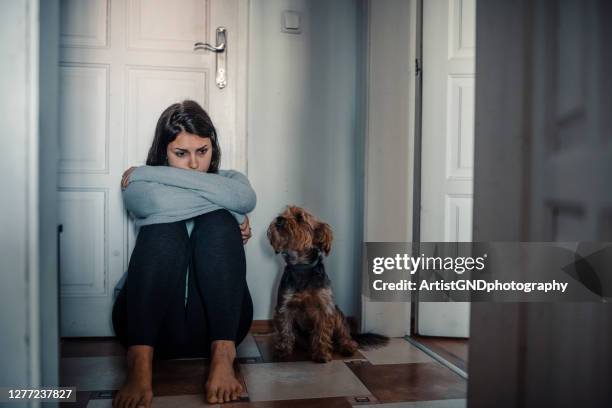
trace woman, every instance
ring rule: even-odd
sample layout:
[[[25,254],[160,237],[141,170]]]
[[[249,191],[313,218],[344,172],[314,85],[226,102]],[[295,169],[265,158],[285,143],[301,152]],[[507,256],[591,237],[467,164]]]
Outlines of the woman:
[[[245,176],[235,171],[219,170],[221,153],[215,129],[208,115],[196,102],[187,100],[167,107],[158,121],[146,165],[129,169],[123,174],[122,185],[124,202],[140,229],[130,261],[126,281],[118,295],[113,308],[113,326],[118,337],[127,348],[128,375],[125,383],[113,400],[113,407],[150,407],[152,399],[152,358],[193,357],[210,357],[210,369],[205,388],[208,403],[219,403],[237,399],[243,390],[232,369],[237,346],[247,334],[252,321],[253,307],[246,281],[246,264],[243,246],[252,234],[246,214],[255,207],[255,194]]]

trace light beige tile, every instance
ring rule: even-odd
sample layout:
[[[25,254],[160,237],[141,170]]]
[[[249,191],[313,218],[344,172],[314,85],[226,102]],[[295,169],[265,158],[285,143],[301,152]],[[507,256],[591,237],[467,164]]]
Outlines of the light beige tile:
[[[245,338],[239,345],[236,351],[238,358],[257,358],[261,357],[258,347],[253,337],[250,332]]]
[[[388,403],[372,405],[360,405],[354,407],[362,408],[373,407],[380,408],[467,408],[467,399],[450,399],[448,400],[419,401],[412,402],[408,402]]]
[[[251,401],[269,401],[331,397],[362,395],[370,395],[369,391],[343,362],[335,360],[328,363],[322,364],[311,362],[290,362],[241,365],[241,370],[244,376]]]
[[[385,364],[394,364],[417,363],[434,362],[434,360],[426,354],[402,338],[392,338],[387,346],[376,349],[366,350],[359,350],[373,365]]]
[[[216,408],[221,406],[219,404],[211,405],[205,404],[203,395],[180,395],[178,396],[170,396],[154,397],[153,399],[152,408],[174,408],[178,407],[185,408],[200,408],[204,407],[211,408]],[[112,399],[100,399],[98,400],[90,400],[86,408],[112,408]]]
[[[76,386],[79,391],[110,390],[119,389],[125,378],[125,358],[121,356],[107,356],[103,357],[85,357],[61,358],[62,385],[67,386]]]

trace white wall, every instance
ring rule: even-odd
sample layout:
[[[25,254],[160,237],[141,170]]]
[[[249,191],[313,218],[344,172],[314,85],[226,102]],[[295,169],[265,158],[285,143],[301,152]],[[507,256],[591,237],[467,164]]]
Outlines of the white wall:
[[[268,224],[288,203],[303,206],[333,226],[335,238],[326,267],[332,281],[337,303],[347,315],[356,316],[359,310],[361,241],[362,235],[363,134],[362,95],[363,84],[362,37],[362,2],[358,0],[251,0],[250,15],[248,97],[248,175],[258,195],[258,205],[251,217],[253,237],[247,246],[248,283],[254,300],[254,319],[268,319],[272,317],[278,283],[283,266],[265,238]],[[284,9],[302,12],[302,34],[281,33],[281,14]]]
[[[386,242],[401,241],[410,241],[412,233],[412,199],[414,155],[414,87],[415,77],[414,68],[415,2],[404,0],[369,0],[368,101],[368,122],[366,156],[366,185],[365,230],[366,240]]]
[[[0,87],[3,91],[0,100],[0,109],[2,116],[0,135],[4,151],[0,166],[4,191],[11,194],[3,194],[0,210],[0,227],[3,235],[0,247],[1,270],[0,299],[0,329],[3,334],[0,338],[0,386],[23,386],[37,382],[36,373],[30,372],[37,350],[37,340],[30,324],[33,312],[30,307],[33,292],[29,280],[31,271],[29,258],[32,254],[29,237],[29,230],[32,226],[29,217],[30,184],[29,173],[38,157],[30,158],[32,138],[34,134],[32,119],[37,115],[29,101],[36,92],[37,80],[33,83],[37,70],[32,69],[36,61],[37,43],[31,39],[37,34],[31,20],[37,11],[29,9],[36,6],[33,1],[22,0],[3,4],[0,22],[0,41],[2,45],[0,57]]]
[[[416,35],[416,0],[368,0],[368,23],[367,124],[366,147],[364,237],[369,242],[399,242],[412,241],[412,228],[414,148],[415,76],[414,68]],[[410,317],[410,302],[370,302],[364,297],[361,323],[364,330],[380,332],[390,336],[402,336],[408,332]]]
[[[0,97],[0,111],[2,115],[0,141],[3,147],[3,158],[0,162],[0,171],[4,192],[0,207],[0,229],[3,233],[0,244],[0,368],[0,386],[27,388],[58,385],[57,295],[55,190],[56,186],[55,170],[56,119],[57,72],[58,0],[49,0],[40,5],[37,0],[17,0],[3,3],[0,18],[0,87],[3,91]],[[41,15],[45,15],[45,21],[39,25]]]

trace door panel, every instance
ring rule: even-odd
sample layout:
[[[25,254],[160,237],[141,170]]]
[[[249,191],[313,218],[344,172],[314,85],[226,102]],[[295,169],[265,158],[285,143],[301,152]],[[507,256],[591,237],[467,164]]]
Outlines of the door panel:
[[[472,241],[472,229],[474,118],[475,44],[475,2],[466,0],[428,0],[423,2],[423,82],[421,212],[421,242]],[[467,337],[469,333],[469,303],[448,303],[418,302],[417,332],[422,335],[457,337]]]
[[[528,240],[575,241],[611,241],[612,237],[601,234],[606,215],[612,207],[612,192],[610,181],[612,173],[612,146],[601,136],[608,135],[612,129],[604,127],[602,118],[610,113],[610,106],[605,107],[600,102],[602,95],[609,92],[600,66],[603,47],[609,47],[609,39],[601,35],[601,16],[605,15],[604,2],[590,1],[536,2],[533,7],[535,52],[525,59],[533,62],[529,68],[533,81],[529,143],[531,147],[528,168],[530,211],[524,215],[530,227]],[[525,304],[523,313],[526,336],[540,340],[530,342],[523,356],[525,373],[521,375],[526,405],[541,404],[543,394],[551,406],[587,405],[592,406],[610,406],[611,396],[603,391],[612,378],[610,343],[612,336],[609,304]]]
[[[60,122],[59,205],[63,232],[60,236],[61,254],[61,336],[113,336],[110,317],[113,289],[127,267],[137,232],[124,209],[119,184],[123,172],[129,166],[144,165],[159,114],[170,104],[185,99],[194,99],[208,111],[217,129],[223,154],[223,167],[246,171],[244,117],[245,94],[238,72],[245,65],[246,47],[246,3],[240,0],[188,0],[172,1],[110,0],[87,1],[63,0],[61,4],[60,95]],[[219,25],[227,28],[227,87],[221,90],[215,85],[216,55],[208,51],[193,51],[194,42],[216,43],[215,30]]]
[[[160,114],[159,107],[164,105],[167,101],[184,99],[188,97],[196,101],[206,110],[208,106],[207,99],[207,85],[210,78],[208,70],[196,71],[191,70],[187,71],[128,68],[127,73],[127,100],[126,113],[131,119],[128,124],[127,135],[128,159],[130,163],[144,164],[146,160],[146,155],[150,146],[157,122],[150,119]]]
[[[481,241],[612,241],[609,217],[612,207],[610,179],[612,172],[612,123],[610,119],[612,84],[607,78],[612,67],[612,52],[610,48],[612,5],[606,1],[519,1],[511,4],[501,0],[478,3],[479,38],[478,69],[480,73],[477,94],[476,163],[475,238]],[[470,346],[470,407],[571,407],[575,406],[610,407],[612,403],[609,385],[612,380],[612,341],[611,308],[609,303],[553,303],[483,304],[473,306]]]
[[[186,0],[169,2],[165,0],[128,0],[127,13],[128,49],[142,49],[174,51],[193,53],[193,44],[198,41],[211,42],[207,35],[209,24],[209,0]]]
[[[63,108],[60,112],[60,144],[59,171],[65,173],[108,173],[108,147],[107,143],[109,130],[107,117],[108,117],[109,100],[107,91],[109,82],[109,66],[100,64],[75,64],[61,63],[60,68],[60,83],[61,95],[60,104]],[[87,142],[83,144],[83,134],[87,134]],[[78,115],[73,114],[78,111]]]

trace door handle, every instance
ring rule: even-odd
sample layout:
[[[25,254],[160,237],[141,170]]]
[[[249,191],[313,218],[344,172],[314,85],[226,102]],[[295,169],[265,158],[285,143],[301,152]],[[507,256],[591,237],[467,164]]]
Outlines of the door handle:
[[[205,50],[213,52],[216,54],[216,86],[221,89],[225,88],[227,84],[226,73],[226,62],[227,40],[227,30],[223,27],[218,27],[216,30],[216,45],[214,46],[210,44],[201,42],[196,42],[194,45],[194,51],[201,50]]]
[[[57,263],[58,277],[60,277],[61,273],[61,235],[63,232],[63,224],[58,224],[57,227]]]

